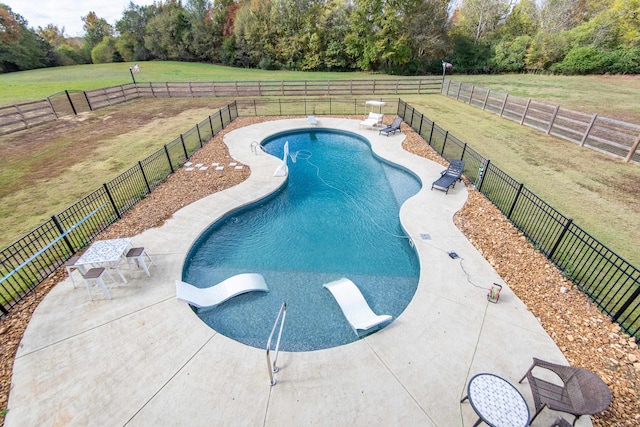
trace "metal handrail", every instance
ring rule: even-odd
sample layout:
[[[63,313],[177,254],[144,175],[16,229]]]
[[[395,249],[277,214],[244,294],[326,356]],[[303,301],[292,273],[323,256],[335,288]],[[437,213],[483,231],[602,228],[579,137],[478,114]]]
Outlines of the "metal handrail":
[[[276,366],[278,354],[282,333],[283,328],[286,316],[286,302],[283,302],[280,309],[274,324],[267,343],[266,352],[267,363],[270,382],[270,386],[274,386],[276,384],[276,380],[273,374],[277,373],[280,369]],[[274,359],[272,364],[270,358],[271,342],[277,326],[280,321],[280,327],[276,344],[275,351]]]

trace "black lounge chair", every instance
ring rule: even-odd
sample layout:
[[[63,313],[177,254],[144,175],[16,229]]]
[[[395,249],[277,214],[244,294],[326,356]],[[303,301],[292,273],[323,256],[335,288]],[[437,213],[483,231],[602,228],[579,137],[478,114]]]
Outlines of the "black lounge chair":
[[[460,160],[451,160],[449,166],[445,171],[441,172],[441,177],[432,183],[431,189],[435,188],[444,191],[448,194],[449,188],[454,187],[456,182],[462,180],[462,174],[464,166],[464,162]]]
[[[391,133],[395,133],[395,132],[400,130],[400,126],[402,122],[402,118],[400,117],[396,117],[391,124],[384,128],[379,131],[379,135],[384,133],[387,137]]]

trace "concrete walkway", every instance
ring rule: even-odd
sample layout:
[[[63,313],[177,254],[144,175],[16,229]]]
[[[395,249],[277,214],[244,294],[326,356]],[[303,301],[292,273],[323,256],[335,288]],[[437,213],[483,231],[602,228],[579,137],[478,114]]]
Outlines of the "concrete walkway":
[[[248,347],[215,332],[201,321],[186,304],[175,299],[175,280],[181,277],[182,265],[190,245],[207,226],[229,211],[276,190],[284,180],[272,176],[280,161],[261,151],[254,155],[250,143],[285,129],[309,127],[306,118],[263,123],[232,131],[224,138],[233,158],[251,166],[252,174],[246,182],[203,199],[180,210],[161,227],[134,236],[134,244],[145,246],[156,262],[149,278],[139,269],[133,279],[112,289],[112,301],[99,297],[90,302],[84,286],[74,289],[69,278],[56,286],[36,309],[17,353],[5,426],[167,426],[258,425],[281,426],[324,425],[349,426],[471,426],[477,417],[468,401],[461,403],[469,379],[478,372],[491,372],[508,380],[520,390],[532,411],[533,400],[527,382],[517,384],[535,357],[566,363],[561,352],[521,301],[504,285],[498,304],[488,303],[485,288],[494,283],[505,283],[453,224],[453,214],[463,206],[468,194],[461,184],[447,194],[429,188],[444,167],[401,150],[403,135],[379,136],[377,131],[359,130],[357,120],[319,118],[319,126],[348,130],[368,137],[376,154],[410,169],[422,180],[424,188],[401,208],[401,219],[420,256],[421,274],[416,295],[405,311],[388,327],[359,341],[336,348],[302,353],[280,353],[276,387],[269,387],[265,351]],[[558,414],[545,409],[533,426],[548,426]],[[450,259],[448,251],[459,253],[460,259]],[[586,416],[577,425],[592,425]]]

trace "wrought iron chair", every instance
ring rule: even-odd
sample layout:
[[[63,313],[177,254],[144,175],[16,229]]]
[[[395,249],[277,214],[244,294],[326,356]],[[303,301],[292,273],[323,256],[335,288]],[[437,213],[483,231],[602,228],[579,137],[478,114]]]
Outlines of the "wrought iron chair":
[[[602,379],[595,374],[585,369],[560,365],[534,358],[533,363],[525,375],[519,382],[527,378],[532,391],[536,411],[530,422],[535,419],[545,406],[550,409],[567,413],[574,415],[573,426],[580,416],[595,414],[606,410],[612,401],[612,397],[609,389]],[[559,377],[563,384],[559,385],[534,376],[532,370],[537,367],[547,369]]]

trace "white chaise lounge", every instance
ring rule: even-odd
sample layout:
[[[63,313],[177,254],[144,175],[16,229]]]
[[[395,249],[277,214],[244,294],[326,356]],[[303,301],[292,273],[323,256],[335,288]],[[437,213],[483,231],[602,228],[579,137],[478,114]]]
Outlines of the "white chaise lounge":
[[[358,330],[366,331],[392,319],[392,315],[376,315],[370,308],[359,289],[350,279],[343,278],[332,282],[324,284],[323,287],[327,288],[333,295],[353,330],[358,336]]]
[[[233,297],[247,292],[256,291],[261,291],[268,292],[269,290],[262,275],[254,273],[245,273],[230,277],[216,285],[208,288],[199,288],[188,283],[176,279],[176,297],[180,300],[188,303],[196,307],[209,307],[217,305]]]
[[[364,126],[366,128],[373,129],[375,126],[382,125],[384,114],[380,113],[376,113],[370,112],[368,116],[364,121],[360,122],[360,128],[361,130]]]

